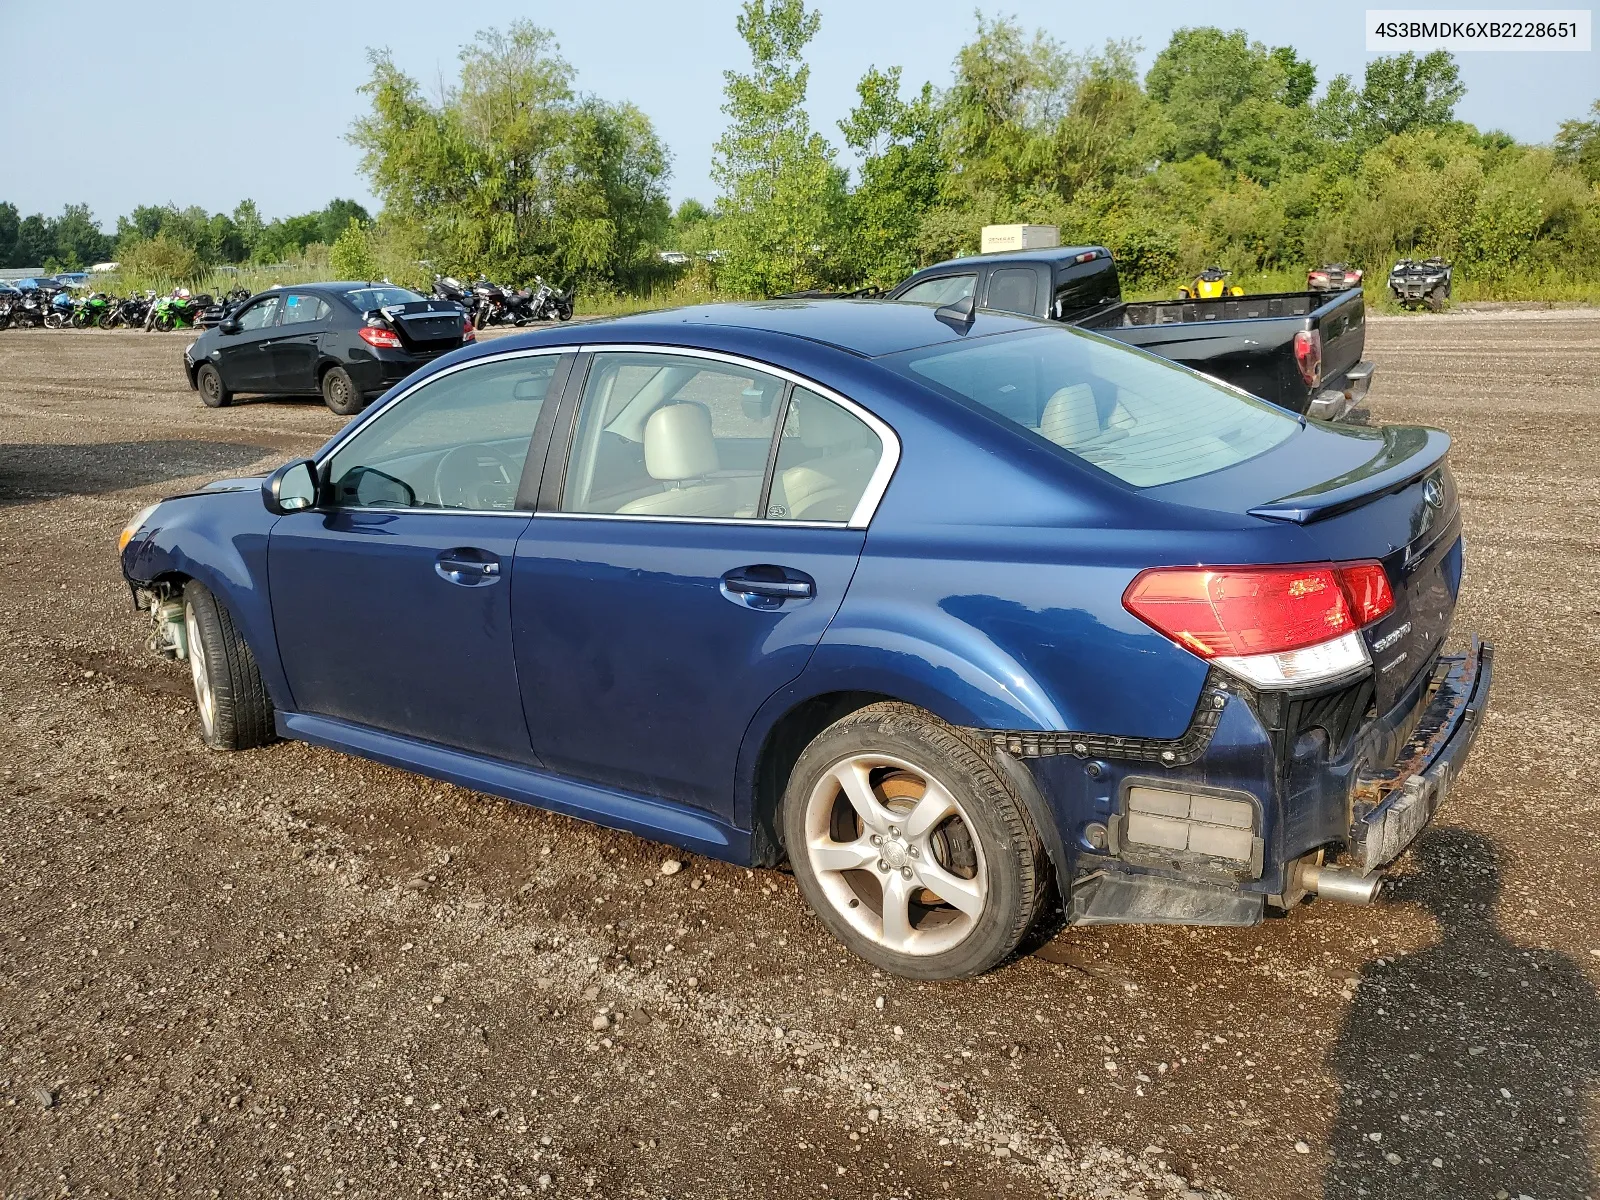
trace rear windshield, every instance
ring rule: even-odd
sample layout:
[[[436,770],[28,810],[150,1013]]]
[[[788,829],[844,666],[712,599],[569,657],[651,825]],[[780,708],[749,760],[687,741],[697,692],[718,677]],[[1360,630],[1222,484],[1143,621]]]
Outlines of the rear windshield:
[[[1018,426],[1135,487],[1151,487],[1187,479],[1236,464],[1280,444],[1299,427],[1298,419],[1270,404],[1208,380],[1155,356],[1060,326],[989,337],[951,347],[948,343],[885,358],[886,365],[951,396],[975,402],[1013,426]]]
[[[346,298],[360,311],[364,312],[389,306],[409,303],[425,299],[421,295],[404,288],[392,287],[374,287],[353,289],[345,293]]]

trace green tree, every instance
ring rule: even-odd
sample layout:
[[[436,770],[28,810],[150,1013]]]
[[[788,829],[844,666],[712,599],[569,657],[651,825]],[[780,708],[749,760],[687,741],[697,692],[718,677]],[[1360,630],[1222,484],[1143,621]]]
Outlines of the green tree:
[[[16,253],[21,217],[16,205],[10,202],[0,202],[0,266],[13,267],[20,265],[16,260]]]
[[[125,285],[165,290],[176,285],[194,283],[205,268],[193,249],[161,232],[153,237],[135,241],[119,250],[119,276]]]
[[[1270,49],[1260,42],[1251,42],[1243,30],[1228,32],[1212,27],[1178,29],[1157,57],[1146,77],[1146,90],[1172,123],[1172,135],[1166,150],[1171,158],[1181,160],[1204,154],[1257,179],[1271,181],[1288,167],[1303,166],[1311,124],[1307,101],[1315,87],[1315,69],[1287,46]]]
[[[810,72],[801,55],[819,27],[821,17],[798,0],[746,0],[736,24],[751,53],[752,69],[748,74],[725,71],[725,111],[730,123],[715,147],[712,174],[720,190],[718,205],[728,258],[722,269],[723,284],[740,293],[771,294],[824,283],[837,272],[828,252],[843,202],[844,179],[823,136],[812,130],[804,107]]]
[[[461,80],[433,104],[385,51],[369,52],[373,75],[363,89],[373,109],[353,126],[349,139],[363,150],[362,168],[372,182],[397,237],[424,250],[430,260],[455,270],[481,270],[516,282],[539,272],[620,284],[649,259],[650,248],[667,226],[668,210],[663,189],[670,161],[650,122],[636,107],[574,94],[572,67],[559,56],[552,34],[526,22],[516,22],[505,32],[485,31],[461,52]]]
[[[371,225],[371,216],[363,206],[354,200],[335,198],[319,214],[318,240],[331,246],[347,231],[350,222],[354,220],[364,227]]]
[[[1444,51],[1433,51],[1421,57],[1409,52],[1375,59],[1367,64],[1359,111],[1364,128],[1374,140],[1383,136],[1446,125],[1454,120],[1454,107],[1465,94],[1453,56]]]
[[[909,103],[900,97],[901,68],[880,71],[873,66],[857,84],[858,104],[839,126],[847,144],[860,158],[860,180],[849,199],[847,217],[854,234],[848,242],[853,259],[853,278],[881,286],[892,286],[918,267],[918,236],[927,213],[939,202],[946,164],[941,143],[942,113],[929,83]]]
[[[1600,99],[1590,108],[1591,120],[1569,120],[1562,123],[1554,143],[1557,160],[1573,167],[1591,184],[1600,183]],[[3,245],[4,232],[0,229],[0,245]]]
[[[240,262],[252,258],[257,243],[265,226],[255,202],[250,199],[244,199],[234,208],[231,217],[238,234],[241,251]]]
[[[104,260],[111,253],[112,241],[102,232],[87,205],[69,205],[64,207],[62,214],[52,222],[52,230],[55,256],[71,269],[79,269]]]
[[[329,253],[329,267],[333,275],[340,279],[357,280],[374,280],[380,276],[380,270],[368,230],[359,218],[352,214],[343,230],[332,243]]]

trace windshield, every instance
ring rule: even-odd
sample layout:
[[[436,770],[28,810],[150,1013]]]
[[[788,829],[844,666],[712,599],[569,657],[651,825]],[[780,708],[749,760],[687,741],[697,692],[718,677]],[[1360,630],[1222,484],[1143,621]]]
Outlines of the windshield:
[[[364,312],[393,305],[399,305],[424,300],[422,296],[405,288],[389,286],[352,289],[345,293],[346,298],[360,311]]]
[[[964,399],[1136,487],[1153,487],[1216,471],[1265,452],[1288,438],[1300,426],[1297,419],[1281,409],[1142,352],[1068,328],[1054,327],[984,338],[952,347],[947,343],[882,359],[897,371],[958,399]]]

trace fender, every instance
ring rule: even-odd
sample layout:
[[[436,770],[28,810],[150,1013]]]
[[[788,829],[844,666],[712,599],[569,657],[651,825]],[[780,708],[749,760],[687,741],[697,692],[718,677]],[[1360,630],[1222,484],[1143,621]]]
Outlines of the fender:
[[[266,574],[268,535],[277,518],[262,506],[259,479],[231,481],[201,492],[162,501],[142,532],[130,542],[122,557],[123,574],[136,587],[173,574],[194,578],[208,588],[227,609],[256,660],[273,705],[280,711],[293,711],[294,702],[278,656]]]

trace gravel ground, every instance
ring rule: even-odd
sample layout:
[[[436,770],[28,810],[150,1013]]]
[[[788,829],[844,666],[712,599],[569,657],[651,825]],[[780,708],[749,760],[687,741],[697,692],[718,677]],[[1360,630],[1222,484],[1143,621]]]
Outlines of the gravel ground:
[[[114,533],[136,508],[184,486],[312,450],[339,425],[320,404],[266,401],[207,411],[182,382],[179,335],[23,331],[0,334],[0,965],[0,1193],[12,1200],[50,1196],[603,1196],[1540,1197],[1595,1195],[1600,946],[1590,879],[1600,848],[1589,768],[1600,750],[1593,681],[1600,664],[1600,566],[1593,509],[1600,461],[1600,312],[1555,309],[1372,320],[1375,419],[1440,424],[1452,431],[1471,544],[1458,627],[1498,642],[1496,696],[1469,772],[1386,904],[1361,910],[1320,902],[1251,930],[1069,929],[1040,951],[973,982],[928,986],[876,975],[829,940],[781,871],[748,872],[301,744],[228,756],[201,746],[184,669],[149,657],[114,560]]]

